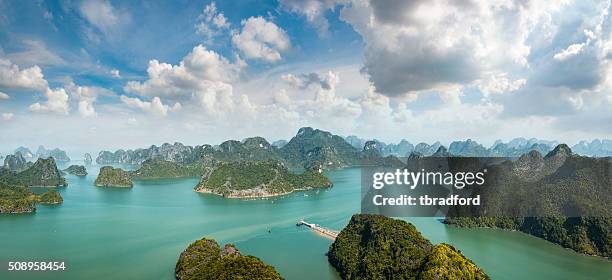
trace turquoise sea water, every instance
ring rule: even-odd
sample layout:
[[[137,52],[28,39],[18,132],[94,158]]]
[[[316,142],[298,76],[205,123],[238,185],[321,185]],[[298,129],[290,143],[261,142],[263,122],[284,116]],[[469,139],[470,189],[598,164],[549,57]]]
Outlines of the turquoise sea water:
[[[335,186],[327,191],[312,191],[295,193],[281,198],[245,201],[228,199],[193,192],[197,179],[181,179],[146,181],[136,181],[133,189],[98,188],[93,186],[98,167],[90,167],[88,176],[84,178],[67,175],[69,186],[60,190],[65,202],[59,206],[39,206],[35,214],[13,215],[0,215],[0,279],[173,279],[174,266],[181,251],[195,240],[205,236],[214,238],[221,243],[234,243],[243,253],[255,255],[275,267],[286,279],[339,279],[334,270],[328,263],[325,255],[331,241],[295,224],[301,218],[338,231],[347,224],[352,214],[360,210],[360,169],[349,169],[327,172]],[[486,271],[494,279],[612,279],[612,262],[600,258],[581,255],[540,239],[520,233],[489,229],[461,229],[447,227],[434,218],[407,219],[434,243],[445,242],[454,245]],[[6,272],[7,261],[65,261],[68,269],[63,272]]]

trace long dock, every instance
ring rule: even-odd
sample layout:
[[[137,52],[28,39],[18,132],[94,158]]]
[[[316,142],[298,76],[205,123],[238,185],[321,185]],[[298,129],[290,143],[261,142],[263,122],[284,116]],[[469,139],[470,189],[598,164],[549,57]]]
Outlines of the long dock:
[[[305,221],[302,219],[295,225],[298,226],[305,225],[314,231],[324,236],[333,240],[334,240],[338,237],[339,232],[331,230],[321,227],[318,225],[313,223],[309,223]]]

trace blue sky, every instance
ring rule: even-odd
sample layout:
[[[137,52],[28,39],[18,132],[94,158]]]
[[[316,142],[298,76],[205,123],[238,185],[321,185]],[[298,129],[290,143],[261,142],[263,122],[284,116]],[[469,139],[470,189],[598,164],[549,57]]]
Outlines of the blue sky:
[[[412,142],[450,141],[470,138],[486,144],[518,137],[534,137],[574,143],[581,139],[612,138],[612,53],[610,1],[469,1],[465,2],[445,1],[288,0],[272,1],[137,1],[79,0],[71,1],[0,1],[0,140],[7,151],[17,145],[49,145],[80,150],[142,146],[178,141],[190,144],[212,143],[258,135],[271,140],[291,138],[300,126],[312,126],[343,134],[393,141],[405,138]]]

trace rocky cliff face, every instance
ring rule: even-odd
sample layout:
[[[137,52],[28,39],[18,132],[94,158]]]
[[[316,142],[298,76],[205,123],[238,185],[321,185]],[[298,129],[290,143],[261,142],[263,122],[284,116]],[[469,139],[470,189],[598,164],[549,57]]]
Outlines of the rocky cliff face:
[[[84,156],[84,161],[85,165],[91,165],[93,161],[92,157],[89,153],[85,153]]]
[[[464,141],[455,141],[450,144],[448,151],[450,154],[458,156],[479,157],[485,157],[489,155],[489,151],[485,147],[470,139]]]
[[[339,168],[358,164],[360,157],[360,152],[348,143],[340,136],[334,135],[329,132],[308,127],[304,127],[299,130],[296,136],[291,139],[288,144],[279,149],[279,154],[290,166],[297,167],[309,166],[315,163],[320,163],[326,168]]]
[[[70,159],[66,153],[66,152],[57,148],[56,148],[49,150],[45,148],[45,147],[41,145],[38,149],[35,156],[39,158],[45,158],[52,157],[54,158],[56,162],[68,162],[71,160]]]
[[[589,156],[605,157],[612,156],[612,140],[606,139],[601,140],[599,139],[595,139],[590,142],[582,141],[572,147],[572,150],[576,153]]]
[[[12,171],[18,171],[16,172],[22,171],[26,169],[30,166],[26,160],[22,155],[21,152],[17,152],[13,155],[7,155],[4,160],[4,168],[6,168]]]
[[[58,169],[53,157],[46,158],[48,159],[39,158],[32,166],[16,175],[20,183],[27,186],[67,186],[66,182],[61,173]]]
[[[420,143],[416,145],[413,152],[416,154],[419,154],[425,156],[429,156],[433,154],[438,150],[441,145],[441,143],[440,142],[436,142],[431,145],[430,145],[426,143]]]

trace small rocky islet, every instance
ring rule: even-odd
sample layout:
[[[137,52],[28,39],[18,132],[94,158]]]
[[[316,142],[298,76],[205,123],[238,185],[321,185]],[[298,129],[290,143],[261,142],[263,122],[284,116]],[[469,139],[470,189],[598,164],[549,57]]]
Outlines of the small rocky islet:
[[[87,175],[88,174],[86,169],[85,166],[79,165],[72,165],[67,168],[63,170],[65,172],[69,174],[78,176],[82,177]]]
[[[116,168],[109,166],[105,166],[100,169],[99,174],[96,179],[94,183],[98,187],[109,187],[130,188],[134,186],[132,182],[130,173],[120,168]]]
[[[203,238],[192,243],[181,253],[179,258],[175,267],[175,277],[179,280],[203,280],[258,279],[266,279],[270,280],[283,279],[273,266],[268,265],[256,257],[248,255],[243,255],[233,244],[226,244],[223,248],[213,239]]]

